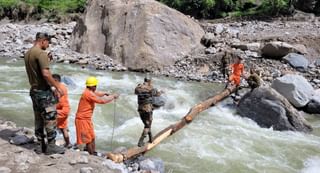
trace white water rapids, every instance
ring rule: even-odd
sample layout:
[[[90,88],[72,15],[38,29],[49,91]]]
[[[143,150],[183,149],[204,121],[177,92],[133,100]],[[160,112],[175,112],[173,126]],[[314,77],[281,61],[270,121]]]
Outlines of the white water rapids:
[[[145,155],[161,158],[165,162],[166,172],[179,173],[205,173],[209,172],[218,173],[320,173],[320,118],[308,114],[307,119],[314,127],[314,131],[310,134],[295,132],[281,132],[270,129],[261,128],[254,122],[246,118],[242,118],[235,113],[234,109],[225,101],[202,113],[191,123],[163,142]],[[79,67],[66,64],[56,64],[52,66],[52,71],[66,76],[74,81],[76,86],[69,86],[71,113],[69,119],[69,125],[72,142],[75,142],[74,118],[80,96],[84,88],[85,79],[90,75],[97,76],[99,81],[98,90],[106,90],[119,93],[120,97],[116,103],[116,118],[113,148],[122,146],[129,147],[135,146],[142,131],[143,125],[138,115],[136,97],[133,93],[136,85],[143,81],[143,75],[125,72],[121,73],[83,69]],[[188,112],[190,108],[198,102],[216,94],[222,87],[216,84],[189,82],[184,82],[166,78],[154,78],[154,86],[165,91],[167,101],[165,106],[155,111],[152,129],[154,135],[164,128],[178,121]],[[22,59],[15,62],[0,58],[0,118],[13,121],[19,126],[33,127],[33,114],[30,98],[28,94],[29,86]],[[93,118],[97,141],[98,150],[111,150],[111,137],[113,125],[114,103],[104,105],[96,105]]]

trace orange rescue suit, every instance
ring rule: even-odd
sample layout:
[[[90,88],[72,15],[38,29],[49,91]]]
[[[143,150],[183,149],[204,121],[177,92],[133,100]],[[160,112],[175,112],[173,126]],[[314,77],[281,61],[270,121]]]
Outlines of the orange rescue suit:
[[[95,139],[94,127],[93,126],[92,119],[93,111],[95,107],[95,103],[101,104],[105,104],[106,103],[111,102],[111,100],[105,100],[96,95],[95,93],[87,88],[86,88],[81,96],[76,115],[75,123],[76,129],[77,140],[77,144],[87,144],[91,142]]]
[[[59,86],[62,90],[64,94],[63,96],[59,98],[59,101],[57,105],[56,104],[57,114],[58,112],[57,121],[57,128],[62,129],[67,128],[68,120],[68,116],[70,112],[70,107],[68,99],[68,91],[66,86],[62,83],[60,83]]]
[[[244,65],[240,63],[234,63],[236,64],[231,64],[230,66],[232,70],[232,73],[230,77],[229,76],[229,81],[232,82],[238,86],[239,86],[241,81],[240,78],[244,70]]]

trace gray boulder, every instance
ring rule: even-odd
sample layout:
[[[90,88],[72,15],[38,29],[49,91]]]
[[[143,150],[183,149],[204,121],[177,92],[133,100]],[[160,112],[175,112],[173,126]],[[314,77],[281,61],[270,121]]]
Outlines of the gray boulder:
[[[149,171],[156,171],[160,173],[164,173],[165,171],[165,169],[164,164],[162,160],[158,158],[146,158],[142,160],[139,163],[140,170]]]
[[[320,114],[320,95],[314,95],[306,106],[304,110],[305,112],[313,114]]]
[[[284,56],[285,56],[290,53],[307,53],[302,51],[300,47],[302,46],[294,46],[285,42],[275,41],[272,42],[270,42],[263,46],[263,47],[261,50],[262,55],[273,58],[281,58]]]
[[[9,142],[12,144],[17,145],[21,145],[34,142],[34,138],[32,137],[30,138],[25,135],[17,135],[13,137],[12,137]]]
[[[201,45],[200,43],[201,37],[205,34],[200,25],[190,18],[177,11],[166,6],[154,0],[137,0],[133,1],[115,0],[96,0],[94,1],[89,1],[86,12],[75,28],[71,41],[71,47],[75,50],[84,53],[106,54],[110,56],[127,67],[132,70],[157,70],[162,68],[167,65],[173,65],[175,61],[189,54],[195,49]]]
[[[315,61],[315,65],[318,67],[320,67],[320,59],[318,59]]]
[[[201,39],[201,44],[202,44],[206,47],[208,48],[215,45],[215,44],[220,42],[219,38],[213,33],[207,32],[209,33],[205,33]]]
[[[290,64],[293,68],[295,68],[300,71],[307,71],[309,64],[309,62],[303,55],[295,53],[290,53],[284,57],[283,58],[286,62]]]
[[[89,167],[83,167],[80,169],[80,173],[92,173],[93,172],[93,168]]]
[[[232,43],[231,47],[243,50],[243,51],[247,51],[248,50],[254,52],[260,52],[261,48],[261,43],[257,42],[249,43],[239,42],[241,43]]]
[[[309,102],[311,98],[314,93],[314,90],[311,84],[302,76],[290,74],[281,77],[274,80],[271,86],[273,88],[286,98],[292,104],[296,107],[299,108],[303,107]]]
[[[311,132],[312,128],[299,112],[290,104],[286,98],[285,98],[275,90],[269,87],[259,87],[248,93],[242,97],[240,101],[237,109],[240,115],[240,116],[247,117],[253,120],[262,127],[268,128],[273,127],[274,130],[281,130],[279,131],[288,130],[307,132]]]
[[[214,33],[218,35],[222,33],[225,29],[223,25],[224,24],[218,24],[214,26],[216,27],[215,28]]]

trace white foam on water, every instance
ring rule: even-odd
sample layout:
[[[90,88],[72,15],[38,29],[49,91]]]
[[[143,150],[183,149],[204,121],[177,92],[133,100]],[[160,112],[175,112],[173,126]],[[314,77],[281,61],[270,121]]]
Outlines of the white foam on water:
[[[304,167],[301,171],[300,173],[319,173],[320,171],[320,157],[318,156],[314,157],[311,157],[304,161]]]
[[[1,65],[0,70],[0,72],[5,72],[3,73],[9,72],[7,73],[14,72],[25,72],[25,67],[23,66],[18,66],[18,67],[6,65]]]
[[[214,107],[202,112],[188,125],[163,141],[146,155],[159,157],[165,161],[166,170],[179,173],[186,172],[192,173],[205,172],[239,172],[254,173],[258,172],[305,173],[315,173],[314,171],[319,170],[320,147],[320,137],[315,135],[296,132],[281,132],[259,127],[254,121],[238,116],[232,107],[223,102]],[[88,76],[96,76],[99,81],[98,90],[117,92],[121,94],[116,103],[116,119],[113,140],[114,147],[124,146],[129,147],[135,147],[143,129],[143,124],[137,111],[137,96],[133,94],[136,85],[143,82],[144,75],[133,73],[117,73],[102,71],[93,71],[69,65],[54,65],[54,71],[69,77],[75,82],[76,87],[69,90],[69,99],[71,106],[71,112],[69,116],[69,125],[71,142],[75,142],[75,129],[74,120],[81,94],[85,88],[85,81]],[[154,135],[170,125],[174,124],[187,114],[190,108],[208,96],[206,93],[211,93],[211,87],[200,83],[194,83],[175,81],[171,79],[154,77],[154,86],[165,91],[166,105],[154,111],[152,130]],[[114,103],[103,105],[96,104],[93,116],[93,120],[97,139],[98,149],[110,147],[113,127]],[[31,100],[28,94],[0,96],[0,113],[9,109],[17,113],[16,117],[21,116],[21,111],[28,112],[30,119],[33,117]],[[20,70],[24,71],[24,65],[12,72],[13,79],[8,76],[1,76],[7,83],[0,82],[0,89],[11,89],[21,91],[28,91],[29,86],[26,76],[21,76]],[[4,66],[5,72],[11,70],[11,64],[0,64],[0,73]],[[320,126],[316,122],[314,127]]]

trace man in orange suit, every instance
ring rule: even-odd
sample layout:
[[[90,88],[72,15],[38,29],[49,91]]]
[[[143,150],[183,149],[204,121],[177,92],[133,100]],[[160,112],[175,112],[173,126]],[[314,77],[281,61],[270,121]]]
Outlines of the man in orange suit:
[[[236,62],[230,65],[232,72],[232,73],[229,78],[229,82],[231,82],[231,84],[236,84],[234,85],[239,86],[241,81],[241,77],[244,71],[244,64],[242,62],[242,57],[238,56],[235,61]]]
[[[70,107],[68,99],[68,90],[66,86],[62,83],[61,82],[61,76],[57,74],[54,74],[52,75],[56,82],[58,82],[58,83],[64,94],[64,95],[59,98],[59,101],[57,105],[56,106],[58,116],[57,117],[57,127],[62,133],[65,141],[65,145],[63,145],[67,148],[71,148],[70,140],[68,132],[68,116],[70,112]]]
[[[241,78],[243,74],[244,70],[244,64],[242,62],[242,57],[238,55],[235,60],[235,63],[234,63],[230,65],[231,71],[232,72],[230,76],[229,75],[229,80],[226,86],[226,89],[231,82],[232,85],[236,85],[237,88],[235,94],[238,95],[239,95],[238,92],[238,87],[239,87],[241,82]]]
[[[96,153],[95,146],[95,136],[93,124],[92,120],[93,112],[93,111],[95,107],[95,103],[101,104],[105,104],[110,102],[118,98],[119,94],[109,94],[105,92],[102,92],[96,91],[97,83],[98,85],[98,80],[94,77],[89,77],[86,81],[86,88],[82,94],[81,98],[79,103],[75,121],[76,129],[77,140],[77,144],[80,145],[86,144],[86,147],[89,153],[90,154],[94,154]]]

